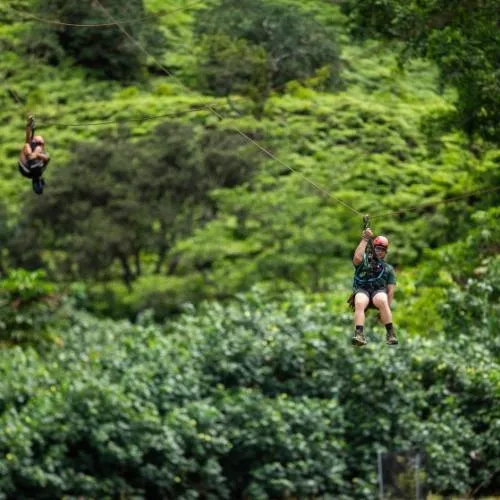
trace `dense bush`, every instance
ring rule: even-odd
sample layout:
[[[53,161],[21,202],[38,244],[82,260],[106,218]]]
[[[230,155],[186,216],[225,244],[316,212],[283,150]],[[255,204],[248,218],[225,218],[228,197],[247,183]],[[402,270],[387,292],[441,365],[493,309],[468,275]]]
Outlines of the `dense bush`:
[[[176,323],[160,329],[144,317],[140,325],[102,321],[74,311],[63,339],[64,347],[55,347],[42,358],[33,351],[16,349],[0,353],[0,471],[0,489],[6,497],[54,498],[66,495],[98,497],[106,496],[247,498],[317,497],[328,495],[337,498],[373,498],[377,491],[376,452],[419,447],[429,455],[428,481],[433,491],[450,494],[465,492],[477,487],[493,492],[500,486],[492,478],[499,459],[498,426],[493,403],[498,399],[498,363],[485,346],[474,343],[493,333],[484,325],[475,330],[474,323],[464,319],[463,330],[468,332],[470,343],[445,342],[444,336],[428,341],[404,339],[404,345],[392,350],[377,341],[361,352],[348,345],[350,317],[334,317],[325,304],[294,294],[280,304],[269,303],[264,295],[255,292],[227,306],[205,304],[198,313],[187,312]]]
[[[43,271],[29,272],[22,269],[17,269],[9,272],[4,278],[0,279],[0,344],[4,346],[19,345],[25,344],[42,346],[49,341],[57,338],[53,331],[53,320],[52,315],[59,305],[60,299],[53,284],[46,281]]]

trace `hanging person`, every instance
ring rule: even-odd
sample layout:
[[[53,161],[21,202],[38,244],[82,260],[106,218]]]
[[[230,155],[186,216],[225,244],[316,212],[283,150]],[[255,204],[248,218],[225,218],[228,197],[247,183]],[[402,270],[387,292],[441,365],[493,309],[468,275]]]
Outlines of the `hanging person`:
[[[388,238],[380,235],[373,239],[373,233],[369,227],[365,227],[362,238],[355,251],[353,261],[355,268],[353,287],[353,293],[348,301],[354,307],[354,317],[355,331],[351,344],[358,346],[366,345],[367,341],[364,333],[365,311],[370,306],[378,309],[380,317],[386,329],[386,343],[390,345],[399,344],[393,328],[391,308],[396,282],[396,277],[393,267],[385,262],[389,244]]]
[[[33,116],[29,115],[25,132],[25,143],[20,155],[18,163],[18,167],[21,174],[26,177],[32,179],[33,191],[37,194],[42,195],[45,182],[42,176],[50,159],[48,155],[44,150],[45,142],[42,136],[35,134],[35,124]]]

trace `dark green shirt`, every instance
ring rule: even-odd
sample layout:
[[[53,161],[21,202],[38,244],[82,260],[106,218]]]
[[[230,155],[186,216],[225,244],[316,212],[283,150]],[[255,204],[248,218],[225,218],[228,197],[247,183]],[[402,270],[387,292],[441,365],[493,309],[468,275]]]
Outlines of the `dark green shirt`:
[[[361,288],[368,291],[382,290],[381,289],[387,290],[388,285],[396,285],[396,277],[394,269],[391,265],[387,264],[383,259],[377,259],[376,269],[374,270],[369,266],[366,252],[363,257],[363,261],[358,265],[355,265],[355,272],[353,286],[354,293]]]

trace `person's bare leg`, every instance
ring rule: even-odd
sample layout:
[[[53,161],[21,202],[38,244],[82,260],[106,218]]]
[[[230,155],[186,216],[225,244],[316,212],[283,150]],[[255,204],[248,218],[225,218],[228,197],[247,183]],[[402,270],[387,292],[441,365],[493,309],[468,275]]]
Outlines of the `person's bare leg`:
[[[357,293],[355,296],[355,309],[354,320],[355,326],[364,326],[365,318],[365,310],[369,303],[369,298],[366,294],[362,293]]]
[[[383,323],[385,325],[392,322],[392,312],[389,305],[388,300],[388,295],[384,292],[378,292],[373,298],[373,303],[378,310],[380,311],[380,315]]]
[[[362,293],[357,293],[355,296],[355,302],[354,300],[355,310],[354,318],[355,328],[355,333],[351,342],[355,345],[366,345],[366,339],[363,331],[365,319],[365,310],[369,303],[369,298],[366,294]]]
[[[389,305],[387,293],[383,292],[378,292],[373,298],[373,303],[380,313],[381,319],[386,329],[386,342],[389,344],[397,344],[398,342],[394,330],[392,320],[392,312]]]

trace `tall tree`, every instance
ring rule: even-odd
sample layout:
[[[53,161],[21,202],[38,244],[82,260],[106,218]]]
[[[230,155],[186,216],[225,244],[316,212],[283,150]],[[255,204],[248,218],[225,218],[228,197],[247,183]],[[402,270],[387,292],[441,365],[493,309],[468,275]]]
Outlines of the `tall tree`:
[[[120,21],[129,34],[155,55],[159,55],[164,51],[165,38],[155,25],[153,16],[148,17],[142,0],[129,0],[125,3],[118,0],[99,0],[99,4],[92,0],[54,0],[50,2],[40,1],[38,9],[41,15],[68,24],[95,24],[110,23],[110,26],[95,27],[71,26],[63,24],[53,24],[36,29],[29,38],[28,49],[36,53],[41,51],[49,52],[48,58],[58,55],[56,46],[58,45],[79,64],[91,69],[102,77],[124,81],[135,79],[141,75],[146,63],[145,54],[117,26],[113,26],[113,19]]]
[[[203,49],[199,60],[202,82],[213,92],[219,95],[226,95],[234,91],[240,91],[254,97],[258,92],[261,102],[267,96],[272,88],[279,87],[291,80],[302,79],[311,76],[319,69],[326,66],[330,71],[330,87],[340,86],[340,67],[339,48],[333,32],[297,7],[263,0],[222,0],[218,5],[202,12],[198,17],[195,24],[195,32],[202,41]]]
[[[73,278],[87,276],[106,279],[113,263],[118,262],[121,267],[123,280],[128,285],[141,273],[140,266],[134,266],[135,259],[147,241],[149,227],[146,209],[135,196],[131,185],[137,176],[138,163],[134,161],[132,145],[125,142],[121,144],[107,142],[103,144],[79,144],[74,148],[72,163],[59,171],[51,182],[50,195],[40,200],[30,200],[25,210],[26,218],[13,242],[17,250],[15,256],[22,265],[26,250],[32,252],[32,248],[23,248],[24,235],[38,234],[38,244],[57,252],[53,257],[57,262],[58,272]]]
[[[427,57],[436,62],[440,69],[441,83],[456,87],[458,93],[457,108],[454,123],[470,135],[478,134],[487,139],[498,143],[500,136],[500,73],[498,69],[500,65],[500,10],[497,0],[458,0],[454,2],[443,0],[427,0],[423,2],[415,0],[368,0],[361,2],[353,0],[348,0],[342,4],[344,11],[351,17],[353,33],[359,37],[380,36],[385,38],[398,39],[404,41],[403,60],[413,56]]]

